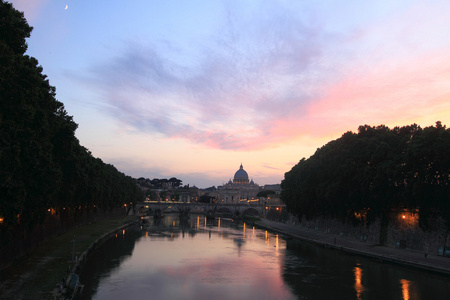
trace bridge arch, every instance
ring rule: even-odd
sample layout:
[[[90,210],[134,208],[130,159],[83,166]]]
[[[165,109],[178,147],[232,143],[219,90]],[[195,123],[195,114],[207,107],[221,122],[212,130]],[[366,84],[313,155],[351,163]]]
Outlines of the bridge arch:
[[[148,209],[149,211],[149,207],[148,207],[144,204],[136,204],[136,205],[133,210],[134,215],[139,215],[139,216],[147,214]]]
[[[216,211],[216,213],[221,214],[228,214],[232,215],[234,212],[228,207],[219,207]]]
[[[253,207],[248,207],[250,208],[247,208],[242,211],[242,215],[244,216],[246,215],[250,216],[259,217],[261,214],[258,210]]]

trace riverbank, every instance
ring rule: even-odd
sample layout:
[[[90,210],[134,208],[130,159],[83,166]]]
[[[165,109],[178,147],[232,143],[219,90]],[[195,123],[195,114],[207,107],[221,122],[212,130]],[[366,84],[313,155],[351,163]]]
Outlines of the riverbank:
[[[74,228],[59,236],[44,243],[24,257],[20,258],[7,268],[0,272],[0,299],[54,299],[54,291],[58,283],[65,281],[78,262],[73,261],[75,257],[79,258],[92,244],[107,233],[126,225],[135,219],[130,217],[121,216],[108,218]]]
[[[316,244],[321,246],[367,257],[425,271],[437,273],[448,276],[450,276],[450,258],[427,253],[404,249],[396,248],[392,248],[348,238],[341,237],[312,229],[305,228],[298,225],[287,224],[264,219],[255,222],[255,225],[283,234],[293,238]]]

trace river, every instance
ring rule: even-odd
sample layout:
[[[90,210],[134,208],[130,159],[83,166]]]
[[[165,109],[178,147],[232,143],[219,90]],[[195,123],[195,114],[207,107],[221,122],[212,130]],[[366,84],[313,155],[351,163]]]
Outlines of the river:
[[[200,215],[180,223],[177,216],[168,215],[162,219],[150,220],[148,226],[123,231],[107,241],[91,254],[79,278],[84,287],[81,299],[109,300],[118,299],[273,299],[399,299],[403,300],[426,299],[450,299],[450,281],[448,277],[418,271],[347,254],[340,251],[328,249],[284,237],[278,234],[255,228],[244,223],[225,219],[207,220]]]

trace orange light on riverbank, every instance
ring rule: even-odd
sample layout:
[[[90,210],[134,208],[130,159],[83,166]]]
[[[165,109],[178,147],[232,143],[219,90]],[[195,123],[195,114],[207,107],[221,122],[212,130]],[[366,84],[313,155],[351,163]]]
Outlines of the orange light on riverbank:
[[[0,224],[4,222],[4,218],[2,217],[0,217]]]
[[[403,226],[410,227],[408,228],[413,228],[418,226],[419,217],[418,214],[418,210],[404,210],[398,214],[398,222]]]

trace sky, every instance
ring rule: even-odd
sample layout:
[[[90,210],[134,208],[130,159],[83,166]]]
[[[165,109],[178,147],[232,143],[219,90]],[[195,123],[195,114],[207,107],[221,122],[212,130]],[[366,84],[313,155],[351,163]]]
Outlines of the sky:
[[[106,163],[112,164],[122,172],[133,177],[158,178],[178,177],[185,184],[202,188],[221,185],[231,179],[242,163],[250,178],[260,185],[280,183],[286,173],[304,157],[308,158],[319,148],[348,131],[357,132],[359,125],[385,125],[391,128],[415,123],[423,127],[433,126],[437,120],[450,127],[450,1],[398,1],[318,0],[313,1],[289,0],[160,0],[70,0],[13,0],[14,7],[23,12],[28,22],[34,29],[28,41],[27,54],[37,58],[52,85],[56,87],[56,96],[79,126],[76,135],[81,144]]]

